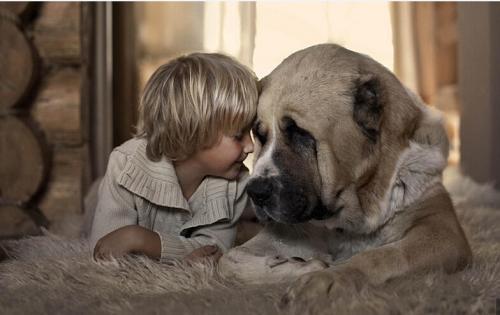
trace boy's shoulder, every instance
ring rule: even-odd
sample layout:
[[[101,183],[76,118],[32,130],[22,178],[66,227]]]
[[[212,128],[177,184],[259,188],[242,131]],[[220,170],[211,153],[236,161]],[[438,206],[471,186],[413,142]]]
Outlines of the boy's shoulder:
[[[134,137],[126,141],[117,147],[115,147],[113,151],[117,151],[122,153],[126,155],[131,155],[135,153],[139,150],[145,150],[147,143],[146,139]]]

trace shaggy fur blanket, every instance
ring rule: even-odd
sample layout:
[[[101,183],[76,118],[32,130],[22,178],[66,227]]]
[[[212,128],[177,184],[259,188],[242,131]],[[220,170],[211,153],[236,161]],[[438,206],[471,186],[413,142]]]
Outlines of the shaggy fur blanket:
[[[208,263],[189,266],[180,262],[174,265],[161,264],[143,257],[132,257],[97,263],[92,260],[85,240],[65,238],[51,234],[44,236],[0,243],[8,257],[0,263],[0,314],[73,314],[104,313],[135,314],[279,314],[278,301],[289,283],[250,286],[223,277],[219,274],[215,265]],[[479,185],[452,169],[445,172],[445,184],[451,193],[458,215],[467,235],[474,253],[474,263],[461,273],[449,275],[438,272],[414,275],[395,280],[380,287],[365,286],[357,295],[338,296],[334,301],[317,301],[326,314],[446,314],[450,313],[499,314],[495,305],[500,296],[500,194],[487,185]]]

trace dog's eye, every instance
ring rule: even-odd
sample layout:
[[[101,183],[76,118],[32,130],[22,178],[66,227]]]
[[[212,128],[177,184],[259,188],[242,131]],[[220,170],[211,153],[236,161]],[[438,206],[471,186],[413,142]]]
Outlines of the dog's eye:
[[[298,126],[294,120],[289,117],[283,117],[283,129],[286,136],[289,141],[296,147],[306,147],[310,148],[315,149],[315,140],[313,136],[309,132]]]
[[[252,128],[252,133],[261,144],[264,145],[267,140],[267,135],[263,130],[262,125],[260,122],[256,122]]]

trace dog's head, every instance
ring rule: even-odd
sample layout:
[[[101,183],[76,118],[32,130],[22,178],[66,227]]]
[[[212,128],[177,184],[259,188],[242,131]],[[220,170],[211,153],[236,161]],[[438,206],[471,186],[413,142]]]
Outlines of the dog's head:
[[[248,192],[260,217],[266,217],[282,223],[298,223],[313,219],[329,221],[330,226],[359,231],[370,227],[377,219],[379,209],[370,203],[378,202],[386,192],[399,154],[407,145],[419,117],[420,112],[404,88],[390,72],[370,58],[332,44],[325,44],[308,48],[293,54],[286,59],[269,75],[262,80],[257,120],[252,130],[256,144],[256,148],[253,174],[248,186]]]

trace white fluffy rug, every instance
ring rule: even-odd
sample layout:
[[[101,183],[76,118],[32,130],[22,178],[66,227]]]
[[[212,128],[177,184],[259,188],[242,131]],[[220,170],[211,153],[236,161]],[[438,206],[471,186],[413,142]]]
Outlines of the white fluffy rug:
[[[246,286],[230,279],[224,279],[218,274],[216,266],[208,264],[199,264],[190,267],[181,263],[174,266],[163,265],[142,257],[131,257],[104,263],[92,262],[85,240],[71,239],[51,235],[1,243],[9,257],[0,263],[0,314],[87,314],[92,313],[149,314],[280,314],[276,305],[288,284],[274,284],[258,286]],[[474,253],[474,264],[462,272],[452,275],[433,273],[398,279],[378,288],[366,287],[356,295],[340,296],[333,301],[317,301],[314,313],[337,314],[452,314],[495,314],[495,301],[500,298],[500,194],[487,185],[479,185],[449,168],[445,174],[445,182],[454,200],[459,218],[463,225]]]

